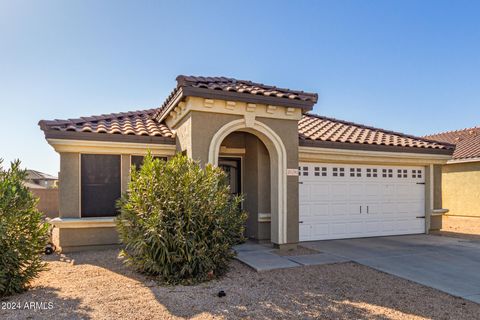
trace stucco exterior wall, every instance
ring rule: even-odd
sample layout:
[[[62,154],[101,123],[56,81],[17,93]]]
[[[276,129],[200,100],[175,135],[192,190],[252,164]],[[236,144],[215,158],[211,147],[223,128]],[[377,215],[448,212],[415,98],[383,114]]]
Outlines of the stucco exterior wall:
[[[246,150],[244,160],[244,170],[242,174],[244,179],[243,183],[244,205],[244,210],[249,214],[246,223],[246,236],[249,238],[258,238],[258,206],[259,196],[258,198],[259,187],[257,181],[257,176],[259,171],[258,164],[258,156],[255,151],[257,150],[256,146],[257,142],[255,137],[247,136],[243,133],[240,134],[244,137],[244,146]]]
[[[60,153],[60,162],[59,185],[59,216],[66,218],[80,218],[80,153]]]
[[[93,247],[97,248],[106,246],[119,245],[119,241],[118,234],[115,227],[104,227],[100,228],[54,228],[52,235],[52,239],[58,250],[64,253],[87,250]]]
[[[434,191],[434,209],[443,209],[442,190],[442,166],[440,165],[434,165],[434,187],[433,185]]]
[[[298,152],[299,145],[298,136],[298,121],[292,120],[285,120],[266,118],[258,118],[258,120],[264,123],[274,130],[281,138],[287,153],[287,168],[297,169],[299,161]],[[299,192],[298,175],[293,176],[287,176],[287,243],[297,243],[299,239]]]
[[[128,187],[128,184],[130,180],[130,174],[131,158],[129,154],[122,154],[121,157],[121,192],[122,194],[127,191]]]
[[[448,213],[442,218],[442,230],[463,233],[480,233],[480,162],[466,163],[450,164],[442,166],[442,204],[444,208],[449,209]]]
[[[238,157],[242,159],[242,179],[244,199],[243,205],[243,209],[248,212],[248,218],[246,224],[246,237],[259,240],[270,240],[270,221],[259,221],[259,213],[266,214],[271,214],[270,205],[270,160],[268,152],[264,144],[255,136],[251,134],[243,132],[233,132],[226,137],[221,145],[230,151],[226,154],[220,152],[220,157]],[[242,151],[239,153],[235,152]]]
[[[177,131],[177,144],[181,146],[181,150],[194,159],[200,161],[201,165],[205,165],[209,160],[209,151],[210,145],[214,136],[223,126],[236,120],[241,120],[245,118],[241,115],[196,111],[190,111],[178,124],[175,128]],[[256,117],[256,121],[262,122],[274,131],[280,138],[287,152],[286,156],[287,168],[298,168],[298,119],[280,119]],[[287,243],[298,243],[298,176],[289,176],[287,179],[287,197],[286,201],[287,211],[287,230],[286,239]],[[272,230],[271,240],[276,238],[276,228],[267,228]],[[265,232],[265,226],[262,226],[262,232]],[[277,213],[271,212],[272,216]]]

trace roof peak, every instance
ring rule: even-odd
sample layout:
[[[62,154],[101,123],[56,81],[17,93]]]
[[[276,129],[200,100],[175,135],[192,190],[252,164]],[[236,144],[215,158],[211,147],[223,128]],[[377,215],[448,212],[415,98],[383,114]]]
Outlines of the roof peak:
[[[176,78],[177,83],[177,87],[184,85],[188,83],[221,83],[244,84],[258,87],[264,89],[270,89],[274,90],[300,94],[309,95],[312,97],[312,101],[317,102],[318,100],[318,93],[311,93],[301,90],[297,90],[279,87],[272,85],[267,85],[263,83],[246,80],[237,79],[232,77],[216,76],[204,76],[182,75],[178,75]]]

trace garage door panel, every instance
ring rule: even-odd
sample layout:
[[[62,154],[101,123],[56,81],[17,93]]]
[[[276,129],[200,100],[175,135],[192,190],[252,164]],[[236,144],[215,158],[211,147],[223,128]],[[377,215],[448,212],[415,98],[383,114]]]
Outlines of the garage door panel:
[[[328,204],[313,204],[310,206],[311,214],[312,216],[319,217],[328,217],[330,214],[330,205]]]
[[[348,208],[348,215],[355,217],[355,216],[357,217],[362,215],[360,208],[361,206],[361,202],[357,202],[355,203],[350,203],[347,205],[346,205]]]
[[[301,164],[302,167],[307,167],[309,172],[308,176],[300,176],[300,193],[304,191],[304,195],[300,195],[300,220],[304,222],[300,227],[300,241],[375,236],[420,233],[424,233],[425,220],[416,218],[425,214],[424,185],[420,184],[424,181],[423,167],[400,167],[357,165],[313,164]],[[315,176],[315,167],[320,168]]]
[[[314,238],[311,233],[311,231],[312,227],[310,225],[306,224],[301,224],[299,225],[300,241],[305,241],[314,239]]]
[[[382,192],[380,194],[384,202],[388,202],[393,201],[398,197],[396,191],[396,186],[392,184],[386,183],[387,184],[383,184]]]
[[[362,221],[354,221],[347,224],[347,228],[348,234],[361,236],[365,231],[364,222]]]
[[[308,186],[310,186],[309,193],[309,198],[307,198],[311,201],[320,201],[324,200],[326,201],[330,199],[330,192],[331,194],[330,186],[327,184],[321,183],[323,184],[317,183],[313,183]]]
[[[362,200],[364,197],[364,185],[362,184],[355,184],[353,183],[348,185],[348,189],[349,199],[352,200]]]
[[[349,214],[349,205],[345,203],[333,203],[330,205],[331,211],[331,216],[333,217],[340,216],[344,216]]]
[[[299,198],[300,204],[301,204],[308,200],[310,196],[310,185],[304,183],[299,185]]]
[[[348,197],[349,191],[349,185],[346,183],[337,183],[333,182],[330,186],[331,193],[330,194],[330,199],[334,201],[339,200],[343,201]]]
[[[366,182],[362,187],[364,191],[364,199],[375,199],[379,197],[382,193],[382,190],[383,188],[381,184],[374,182],[375,183],[370,183]]]
[[[321,223],[323,224],[316,224],[312,225],[311,235],[313,238],[314,239],[320,238],[324,239],[324,238],[328,237],[329,233],[329,224],[325,223]]]

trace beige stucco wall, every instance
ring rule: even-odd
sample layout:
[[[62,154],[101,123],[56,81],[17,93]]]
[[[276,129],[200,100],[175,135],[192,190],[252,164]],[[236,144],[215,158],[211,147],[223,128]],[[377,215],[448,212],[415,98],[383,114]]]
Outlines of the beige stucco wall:
[[[247,222],[247,235],[252,238],[263,240],[270,239],[270,222],[258,222],[258,213],[270,213],[270,160],[267,149],[261,141],[256,137],[250,134],[245,133],[245,149],[246,149],[244,165],[244,179],[245,209],[249,214],[249,218]]]
[[[298,121],[292,120],[285,120],[266,118],[259,118],[258,120],[264,123],[274,130],[281,138],[287,153],[287,168],[297,169],[299,161],[298,152],[299,145],[298,134]],[[287,243],[297,243],[299,238],[299,192],[298,175],[293,176],[287,176]]]
[[[270,232],[270,221],[259,221],[258,213],[268,214],[271,213],[270,206],[270,159],[267,148],[257,137],[249,133],[243,132],[233,132],[226,137],[220,146],[227,147],[228,153],[224,153],[220,152],[220,157],[238,157],[242,159],[242,183],[243,187],[242,191],[244,195],[243,209],[248,213],[248,218],[246,224],[246,237],[260,240],[269,240],[271,235]]]
[[[440,165],[434,165],[434,209],[443,209],[442,190],[442,166]]]
[[[122,154],[121,157],[121,190],[122,194],[127,191],[128,187],[128,184],[130,180],[130,172],[131,158],[129,154]]]
[[[189,156],[198,161],[203,165],[208,164],[209,149],[213,136],[225,125],[233,121],[244,119],[241,115],[194,111],[190,111],[178,124],[174,129],[177,131],[177,145],[181,146],[180,150],[184,152]],[[298,168],[298,121],[294,119],[279,119],[256,117],[256,121],[262,122],[272,129],[280,138],[286,150],[287,168]],[[287,243],[298,243],[298,176],[289,176],[287,179],[287,232],[286,239]],[[262,226],[263,234],[265,231],[265,226]],[[276,235],[274,233],[271,238],[274,239]],[[275,232],[274,228],[268,228]],[[271,212],[272,216],[277,213]]]
[[[58,250],[65,253],[70,252],[86,250],[95,247],[118,245],[119,241],[118,234],[115,227],[102,227],[100,228],[54,228],[52,235],[52,239]]]
[[[59,185],[59,217],[80,218],[80,153],[60,153],[60,162]]]
[[[442,230],[464,233],[475,233],[480,234],[480,162],[450,164],[442,166],[442,206],[450,211],[442,218]]]
[[[59,193],[59,218],[81,218],[81,184],[80,173],[81,169],[80,165],[81,157],[81,153],[60,152]],[[53,230],[52,239],[55,245],[64,252],[69,252],[87,249],[93,246],[101,246],[114,245],[118,244],[118,236],[115,227],[100,227],[63,228],[55,227]],[[121,154],[121,189],[122,193],[127,191],[129,179],[130,165],[130,154]],[[142,154],[147,153],[145,149]]]

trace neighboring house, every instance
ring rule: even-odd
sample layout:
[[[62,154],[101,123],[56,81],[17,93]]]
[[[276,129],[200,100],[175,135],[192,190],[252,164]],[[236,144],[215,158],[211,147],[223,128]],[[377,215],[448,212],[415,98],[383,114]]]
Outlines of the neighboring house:
[[[456,145],[455,151],[452,159],[447,162],[442,168],[441,182],[442,188],[442,193],[441,198],[442,206],[449,211],[443,215],[441,229],[448,231],[466,233],[480,233],[480,127],[472,128],[429,135],[427,138],[439,141],[443,143],[448,143]]]
[[[37,209],[43,213],[46,217],[50,218],[54,218],[59,216],[59,204],[58,195],[59,193],[57,188],[58,178],[54,176],[48,174],[33,170],[27,170],[27,177],[24,185],[29,188],[32,193],[38,198]]]
[[[160,157],[170,157],[177,152],[182,152],[204,165],[208,163],[219,166],[230,173],[232,192],[242,191],[245,195],[244,208],[249,213],[245,235],[256,240],[270,241],[280,247],[293,247],[300,241],[422,233],[430,229],[430,217],[435,207],[434,195],[438,192],[439,186],[432,173],[450,159],[454,149],[453,145],[320,116],[308,113],[317,101],[317,94],[279,88],[251,82],[221,77],[200,77],[178,76],[176,87],[160,108],[147,110],[70,119],[38,122],[48,142],[60,155],[60,217],[54,220],[54,241],[64,251],[118,243],[113,219],[117,213],[115,202],[128,187],[129,170],[132,163],[140,163],[147,150]]]
[[[53,188],[57,186],[58,178],[54,176],[48,174],[33,170],[27,170],[27,175],[26,182],[25,184],[30,188],[34,189]]]

